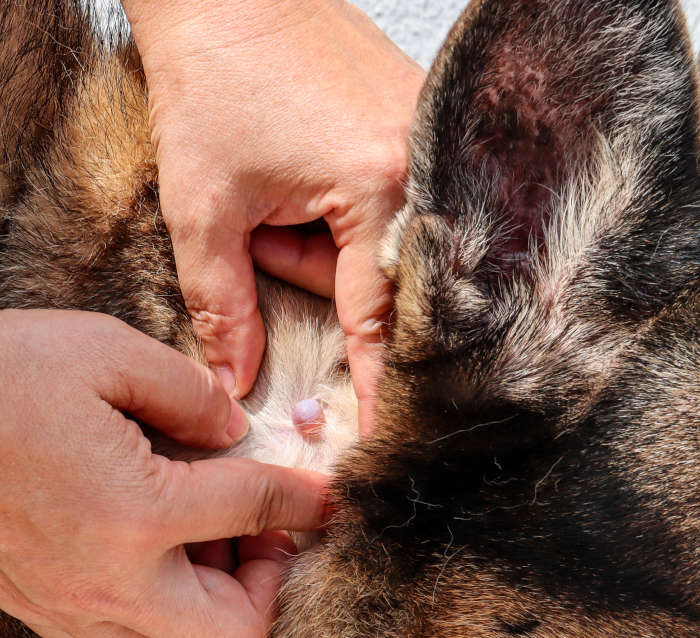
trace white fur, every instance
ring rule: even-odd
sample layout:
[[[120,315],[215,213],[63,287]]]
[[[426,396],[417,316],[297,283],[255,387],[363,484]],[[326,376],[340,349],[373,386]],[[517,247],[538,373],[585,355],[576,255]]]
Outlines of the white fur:
[[[333,464],[340,453],[356,442],[358,430],[357,402],[346,365],[345,340],[337,319],[334,305],[328,301],[260,275],[258,279],[259,303],[267,331],[267,346],[254,389],[242,402],[249,420],[250,431],[239,444],[218,454],[222,456],[250,458],[261,462],[328,473],[332,471]],[[315,398],[323,405],[325,421],[316,437],[304,436],[292,423],[292,410],[297,401]],[[155,448],[172,458],[187,460],[212,456],[210,452],[193,452],[191,448],[173,447],[172,442],[158,440]]]
[[[345,365],[345,341],[332,304],[287,286],[259,282],[261,304],[268,335],[268,347],[254,391],[243,403],[250,420],[250,432],[244,441],[230,452],[235,455],[249,457],[263,462],[328,472],[340,452],[350,446],[357,438],[357,403]],[[325,422],[317,438],[304,437],[292,424],[292,410],[297,401],[316,398],[324,406]]]

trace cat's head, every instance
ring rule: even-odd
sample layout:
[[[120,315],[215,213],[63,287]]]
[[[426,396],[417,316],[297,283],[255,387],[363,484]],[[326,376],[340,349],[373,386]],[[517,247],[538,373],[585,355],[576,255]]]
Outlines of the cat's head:
[[[698,121],[696,71],[678,3],[662,0],[481,0],[472,4],[453,28],[429,75],[421,97],[413,135],[406,205],[390,228],[383,247],[383,266],[395,289],[395,304],[372,436],[341,462],[335,485],[338,513],[325,545],[299,559],[289,575],[276,636],[493,637],[695,636],[700,612],[697,491],[698,337],[697,283],[699,275]]]
[[[421,97],[411,147],[411,165],[406,204],[384,241],[383,264],[396,289],[396,306],[384,390],[385,419],[396,423],[396,391],[409,398],[402,418],[406,430],[417,429],[436,438],[445,435],[445,414],[468,420],[498,420],[519,414],[547,415],[563,426],[590,406],[615,373],[615,362],[627,343],[698,277],[698,135],[696,74],[680,9],[672,1],[578,2],[522,0],[474,3],[457,23],[433,66]]]

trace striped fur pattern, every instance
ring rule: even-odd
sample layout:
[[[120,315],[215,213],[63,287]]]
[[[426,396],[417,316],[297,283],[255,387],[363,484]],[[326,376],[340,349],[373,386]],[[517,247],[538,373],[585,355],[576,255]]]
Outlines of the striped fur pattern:
[[[408,201],[385,238],[382,260],[396,291],[396,306],[382,383],[377,434],[346,457],[336,473],[337,521],[326,544],[301,557],[290,571],[275,637],[530,637],[534,638],[687,637],[700,635],[700,409],[698,141],[696,76],[681,12],[675,3],[662,1],[484,0],[472,4],[454,27],[430,73],[420,101],[413,137]]]
[[[253,421],[251,436],[236,452],[269,461],[320,469],[334,468],[336,518],[324,542],[291,562],[273,635],[277,638],[439,638],[527,636],[533,638],[689,638],[700,634],[700,423],[698,110],[696,73],[680,9],[670,0],[483,0],[472,2],[453,29],[431,70],[420,100],[412,139],[407,201],[382,244],[382,265],[395,286],[396,300],[373,435],[347,451],[355,437],[355,405],[343,360],[342,336],[329,304],[261,277],[259,284],[270,344],[257,386],[246,405]],[[202,356],[177,285],[171,247],[157,204],[157,172],[148,140],[145,85],[133,45],[118,38],[102,49],[93,42],[86,22],[69,0],[12,1],[0,9],[0,188],[3,199],[0,244],[0,306],[77,308],[108,312],[201,361]],[[331,415],[324,440],[314,444],[296,437],[288,422],[291,404],[309,395],[323,398]],[[195,458],[197,452],[168,448],[177,458]]]

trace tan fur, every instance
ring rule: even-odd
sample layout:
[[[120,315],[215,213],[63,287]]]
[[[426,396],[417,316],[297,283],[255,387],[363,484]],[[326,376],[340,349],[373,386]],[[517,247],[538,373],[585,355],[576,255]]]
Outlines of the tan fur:
[[[331,304],[259,275],[258,287],[269,340],[258,383],[244,405],[251,421],[250,436],[227,453],[333,472],[336,517],[323,543],[290,562],[275,638],[439,638],[528,636],[532,638],[692,638],[700,633],[700,402],[699,271],[700,199],[697,80],[678,3],[661,0],[516,0],[479,0],[468,7],[439,54],[421,95],[412,138],[406,207],[396,215],[382,246],[382,263],[397,292],[373,436],[355,446],[356,404],[346,369],[343,341]],[[203,357],[179,289],[170,241],[158,208],[157,173],[148,137],[146,88],[132,44],[117,39],[100,49],[86,36],[89,26],[69,0],[43,0],[0,10],[0,124],[6,160],[1,175],[0,308],[75,307],[109,313],[203,362]],[[325,403],[328,423],[320,440],[303,439],[288,419],[294,402],[312,395]],[[204,454],[154,438],[155,447],[177,458],[199,458]],[[43,74],[34,75],[38,52],[53,62]]]

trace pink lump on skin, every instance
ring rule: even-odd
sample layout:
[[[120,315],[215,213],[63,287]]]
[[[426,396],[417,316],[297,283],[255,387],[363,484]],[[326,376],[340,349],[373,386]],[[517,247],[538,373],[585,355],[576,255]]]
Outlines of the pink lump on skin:
[[[297,430],[304,436],[308,438],[315,438],[320,434],[322,427],[325,422],[324,412],[320,402],[315,399],[305,399],[295,404],[292,410],[292,420]]]

